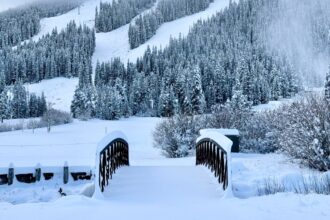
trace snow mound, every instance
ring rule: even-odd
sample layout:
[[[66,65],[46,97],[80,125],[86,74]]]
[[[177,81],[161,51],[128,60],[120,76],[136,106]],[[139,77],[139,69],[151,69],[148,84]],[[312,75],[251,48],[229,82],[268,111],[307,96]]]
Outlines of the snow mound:
[[[197,143],[204,139],[211,139],[217,143],[229,154],[231,153],[231,149],[233,142],[219,131],[220,130],[214,129],[203,129],[199,131],[200,135],[197,139],[196,142]]]

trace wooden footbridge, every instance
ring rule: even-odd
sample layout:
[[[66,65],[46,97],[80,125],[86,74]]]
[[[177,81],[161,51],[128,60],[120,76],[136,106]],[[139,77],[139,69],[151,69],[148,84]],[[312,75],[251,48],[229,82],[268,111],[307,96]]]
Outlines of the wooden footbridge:
[[[149,202],[169,201],[171,196],[175,195],[177,201],[189,199],[189,201],[198,200],[202,195],[209,196],[214,194],[214,188],[210,187],[210,181],[217,181],[224,193],[231,193],[230,174],[230,155],[232,143],[228,138],[218,132],[214,131],[202,130],[201,135],[196,142],[196,166],[129,166],[129,143],[123,133],[119,132],[112,133],[108,136],[99,144],[96,157],[95,190],[94,197],[98,197],[125,198],[129,201],[138,201],[142,199]],[[207,167],[213,174],[215,178],[211,178],[205,167]]]

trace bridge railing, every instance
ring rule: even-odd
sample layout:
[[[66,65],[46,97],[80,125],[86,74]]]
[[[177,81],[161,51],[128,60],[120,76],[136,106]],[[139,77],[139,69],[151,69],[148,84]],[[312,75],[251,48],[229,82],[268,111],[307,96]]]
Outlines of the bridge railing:
[[[196,144],[196,165],[203,165],[209,168],[214,174],[220,184],[222,184],[223,190],[231,189],[231,185],[230,183],[231,179],[230,162],[230,155],[231,151],[232,141],[217,131],[205,129],[200,131],[201,136],[197,139]]]
[[[129,146],[124,135],[120,132],[114,132],[108,136],[103,139],[99,145],[96,157],[96,169],[95,188],[96,186],[95,192],[104,192],[105,187],[109,184],[110,180],[117,169],[123,166],[129,166]]]

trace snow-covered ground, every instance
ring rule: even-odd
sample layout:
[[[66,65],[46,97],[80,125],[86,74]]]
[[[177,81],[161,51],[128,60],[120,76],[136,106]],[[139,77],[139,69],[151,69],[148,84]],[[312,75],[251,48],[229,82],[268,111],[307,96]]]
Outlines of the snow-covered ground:
[[[155,118],[134,118],[124,119],[117,121],[104,121],[100,120],[82,121],[75,120],[74,123],[70,124],[53,127],[49,134],[46,128],[35,129],[34,133],[30,130],[0,133],[0,167],[7,167],[12,161],[16,167],[25,167],[23,166],[34,167],[39,163],[43,166],[63,166],[67,160],[70,166],[89,165],[94,165],[95,161],[96,146],[101,139],[107,134],[113,131],[120,130],[125,133],[131,146],[131,164],[142,165],[146,163],[152,163],[153,160],[164,158],[160,155],[158,150],[152,147],[152,132],[157,123],[161,119]]]
[[[64,111],[70,112],[70,108],[71,104],[74,94],[74,92],[78,84],[78,78],[69,78],[60,77],[56,78],[47,80],[42,80],[41,82],[32,84],[25,84],[26,89],[31,93],[36,93],[37,95],[41,95],[43,91],[47,101],[47,102],[51,104],[53,108],[58,109]]]
[[[195,158],[191,157],[179,159],[168,159],[164,157],[159,149],[153,147],[152,133],[155,127],[162,119],[156,118],[136,118],[138,117],[115,121],[104,121],[100,120],[82,121],[75,120],[72,124],[64,125],[53,127],[51,132],[48,134],[45,128],[37,129],[33,132],[30,130],[0,133],[0,167],[7,168],[11,162],[17,170],[28,167],[34,168],[39,163],[41,167],[62,167],[67,160],[69,166],[84,167],[91,167],[95,166],[95,156],[97,143],[107,134],[113,131],[120,130],[126,134],[130,147],[130,163],[132,167],[123,169],[123,174],[132,173],[136,167],[166,167],[166,169],[175,169],[178,167],[185,167],[193,175],[190,169],[194,170]],[[304,175],[319,174],[290,161],[287,157],[277,154],[268,154],[264,155],[256,154],[240,154],[232,154],[232,179],[234,195],[240,198],[249,198],[257,195],[260,188],[266,179],[275,178],[281,181],[293,177]],[[5,186],[0,186],[0,201],[19,203],[31,201],[37,202],[52,201],[59,198],[58,194],[56,190],[61,186],[65,189],[68,194],[81,194],[90,181],[87,181],[66,186],[62,186],[61,180],[47,183],[45,188],[42,184],[31,185],[19,184],[11,187]],[[150,172],[146,171],[153,177],[153,169],[150,168]],[[187,184],[194,184],[192,180]],[[208,179],[212,183],[212,177]],[[0,202],[0,213],[2,205]]]
[[[205,180],[197,180],[193,179],[189,182],[178,183],[180,185],[170,184],[164,188],[157,188],[157,182],[149,182],[144,179],[145,187],[139,188],[141,182],[126,182],[125,179],[120,178],[122,173],[129,170],[129,168],[125,168],[116,174],[118,178],[113,180],[112,184],[116,190],[111,192],[108,199],[101,200],[86,197],[80,195],[63,197],[51,203],[30,203],[15,205],[7,203],[0,203],[0,213],[2,219],[12,220],[23,219],[29,220],[42,219],[55,220],[72,218],[81,220],[100,219],[117,219],[122,220],[139,219],[143,220],[148,219],[166,220],[170,219],[191,220],[196,220],[205,219],[210,220],[227,219],[244,220],[248,219],[261,220],[276,220],[280,219],[301,220],[328,220],[330,216],[330,196],[310,194],[311,195],[298,195],[287,193],[261,197],[255,197],[247,199],[229,198],[221,199],[215,190],[216,185],[210,182],[207,188],[201,188],[198,184],[205,186]],[[168,181],[165,177],[173,177],[173,175],[167,175],[161,176],[162,173],[155,173],[161,180]],[[183,195],[181,190],[191,194],[186,197],[177,198],[178,195]],[[120,188],[117,184],[121,184],[125,183],[124,188]],[[135,171],[139,171],[137,166]],[[188,174],[189,177],[195,177]]]

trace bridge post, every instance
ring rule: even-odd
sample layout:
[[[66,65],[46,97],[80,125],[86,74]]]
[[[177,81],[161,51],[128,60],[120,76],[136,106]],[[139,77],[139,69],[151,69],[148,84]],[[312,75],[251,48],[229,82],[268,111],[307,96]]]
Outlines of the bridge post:
[[[68,183],[69,179],[69,169],[68,164],[66,161],[63,168],[63,183],[66,184]]]
[[[39,164],[37,164],[35,171],[35,178],[36,182],[39,182],[41,179],[41,165]]]
[[[12,163],[9,165],[8,174],[8,185],[12,185],[14,181],[14,166]]]

